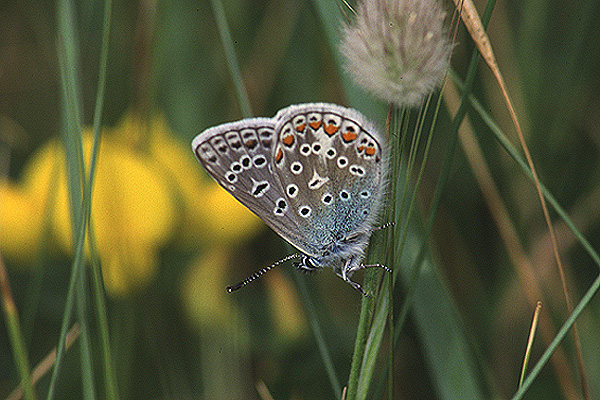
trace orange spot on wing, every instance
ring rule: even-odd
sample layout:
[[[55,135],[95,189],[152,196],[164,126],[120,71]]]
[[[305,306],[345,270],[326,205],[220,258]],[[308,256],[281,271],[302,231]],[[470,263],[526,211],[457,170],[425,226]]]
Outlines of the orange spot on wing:
[[[373,147],[367,147],[365,151],[365,154],[369,156],[371,156],[375,155],[376,151],[377,150]]]
[[[330,136],[333,136],[339,129],[340,128],[332,124],[328,125],[325,125],[324,129],[326,133]]]
[[[301,132],[305,131],[306,125],[304,122],[303,124],[301,124],[295,127],[296,131]]]
[[[284,136],[282,139],[283,144],[289,147],[290,146],[292,146],[294,142],[294,136],[292,135],[286,135],[288,136]]]
[[[347,143],[349,143],[355,140],[358,136],[355,132],[347,132],[343,134],[342,135],[343,140]]]
[[[279,163],[283,157],[283,152],[281,148],[279,148],[275,158],[275,160],[278,164]]]
[[[322,122],[322,121],[318,120],[320,121],[314,121],[308,124],[314,130],[316,130],[321,126]]]

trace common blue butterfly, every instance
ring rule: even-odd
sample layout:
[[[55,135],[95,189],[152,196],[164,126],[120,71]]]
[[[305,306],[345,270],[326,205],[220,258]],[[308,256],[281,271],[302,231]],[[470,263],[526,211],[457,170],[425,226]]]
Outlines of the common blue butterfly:
[[[227,288],[230,292],[240,288],[282,262],[294,258],[301,259],[295,264],[300,270],[315,271],[327,266],[333,267],[335,273],[362,293],[366,294],[359,284],[349,278],[358,269],[375,266],[390,270],[381,265],[363,265],[362,261],[377,217],[383,203],[388,165],[384,141],[375,126],[356,110],[333,104],[319,103],[307,103],[283,108],[272,118],[251,118],[212,127],[199,134],[192,142],[194,153],[207,172],[225,189],[260,218],[277,233],[301,252],[287,257],[270,266],[259,271],[242,282]]]

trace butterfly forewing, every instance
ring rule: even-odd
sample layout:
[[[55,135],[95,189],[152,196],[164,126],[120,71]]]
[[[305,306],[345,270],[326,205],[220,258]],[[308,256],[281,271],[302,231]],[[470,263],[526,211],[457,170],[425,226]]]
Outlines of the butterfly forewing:
[[[225,124],[210,128],[200,134],[194,139],[192,146],[197,158],[211,176],[240,202],[254,213],[273,229],[289,241],[297,240],[298,233],[293,215],[287,212],[288,207],[278,181],[273,179],[272,168],[272,161],[276,138],[275,128],[273,119],[267,118],[254,118]]]

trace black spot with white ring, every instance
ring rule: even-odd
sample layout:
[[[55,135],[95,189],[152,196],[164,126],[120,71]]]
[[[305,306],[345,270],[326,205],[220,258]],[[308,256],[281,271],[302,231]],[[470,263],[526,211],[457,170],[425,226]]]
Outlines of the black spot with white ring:
[[[243,168],[245,169],[249,169],[252,165],[252,161],[249,155],[244,155],[240,158],[240,162]]]
[[[300,162],[296,161],[297,162],[293,162],[290,166],[290,169],[293,174],[297,175],[303,172],[303,166]]]
[[[335,148],[329,148],[326,152],[326,157],[329,159],[334,159],[337,154],[337,150],[336,152]]]
[[[333,202],[333,195],[330,193],[324,193],[321,198],[322,203],[326,205],[331,205]]]
[[[265,156],[261,154],[254,156],[252,162],[253,160],[253,165],[257,168],[261,168],[267,165],[267,160]]]
[[[292,183],[293,184],[289,184],[286,188],[286,192],[289,198],[295,198],[297,195],[299,191],[298,187],[297,185]]]
[[[228,182],[232,184],[237,182],[238,181],[238,177],[237,176],[234,172],[230,171],[228,171],[225,176],[225,177]]]
[[[359,194],[361,198],[366,199],[367,199],[371,196],[371,192],[367,190],[364,190]]]
[[[311,152],[311,146],[307,143],[305,143],[301,145],[299,150],[301,155],[305,156],[309,156]]]
[[[346,201],[350,200],[351,196],[349,192],[348,191],[344,189],[345,190],[340,191],[339,196],[342,201]]]
[[[307,205],[304,205],[299,207],[298,211],[301,217],[306,218],[307,218],[311,215],[312,211],[312,208]]]
[[[348,161],[347,157],[343,156],[340,156],[337,160],[337,166],[340,168],[344,168],[348,165]]]
[[[322,149],[322,147],[320,143],[316,142],[317,143],[313,143],[312,148],[313,153],[315,154],[319,154]]]
[[[233,162],[232,162],[230,166],[230,170],[235,173],[237,173],[241,172],[243,168],[241,164],[239,162],[235,161]]]

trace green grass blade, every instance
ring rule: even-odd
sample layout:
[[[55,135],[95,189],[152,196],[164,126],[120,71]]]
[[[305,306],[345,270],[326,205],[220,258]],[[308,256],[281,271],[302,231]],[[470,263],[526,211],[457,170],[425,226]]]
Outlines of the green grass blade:
[[[250,104],[242,77],[240,68],[231,36],[222,2],[221,0],[211,0],[213,12],[226,56],[230,74],[232,79],[240,108],[243,118],[249,118],[254,117]]]
[[[115,400],[119,399],[116,377],[112,359],[112,355],[110,343],[108,322],[102,276],[98,256],[94,250],[94,240],[90,240],[90,245],[92,257],[91,277],[94,291],[95,307],[100,337],[103,360],[104,379],[106,399]],[[93,126],[94,138],[90,164],[89,179],[85,198],[91,204],[87,210],[91,210],[92,192],[97,162],[98,147],[100,142],[100,138],[102,115],[106,82],[108,53],[112,11],[112,0],[105,0],[102,41],[99,70],[99,75]],[[89,238],[93,239],[92,225],[90,224]],[[92,217],[88,214],[88,220]]]
[[[574,308],[573,312],[565,322],[553,340],[550,344],[525,380],[522,385],[512,398],[514,400],[521,400],[527,391],[541,372],[542,368],[547,364],[556,349],[569,332],[577,319],[583,311],[589,304],[600,288],[600,276],[598,276],[582,298],[578,305]]]
[[[342,390],[341,385],[334,368],[330,353],[321,329],[316,311],[307,287],[306,278],[298,273],[293,273],[294,278],[307,314],[309,322],[322,358],[336,399],[341,399]]]

